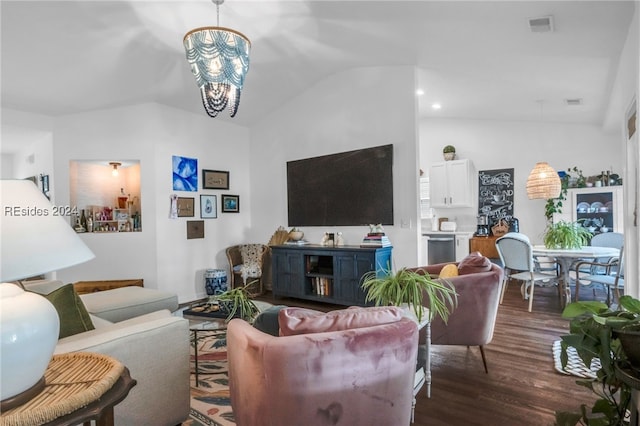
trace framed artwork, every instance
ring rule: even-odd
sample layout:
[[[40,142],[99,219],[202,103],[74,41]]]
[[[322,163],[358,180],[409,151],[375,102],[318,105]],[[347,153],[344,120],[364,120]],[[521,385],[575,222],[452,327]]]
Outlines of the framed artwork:
[[[204,238],[204,221],[200,220],[196,221],[187,221],[187,239],[193,239]]]
[[[172,172],[173,190],[194,192],[198,190],[197,159],[178,156],[172,156]]]
[[[223,194],[222,197],[222,212],[231,213],[239,213],[239,196],[235,195]]]
[[[229,171],[208,170],[204,169],[202,171],[203,189],[229,189]]]
[[[202,219],[209,218],[217,218],[217,195],[200,195],[200,216]]]
[[[194,217],[194,197],[178,197],[177,202],[177,212],[178,217]]]

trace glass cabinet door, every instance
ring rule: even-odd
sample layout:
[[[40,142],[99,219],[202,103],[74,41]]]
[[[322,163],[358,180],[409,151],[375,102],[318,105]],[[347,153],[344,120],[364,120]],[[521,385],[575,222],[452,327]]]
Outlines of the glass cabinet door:
[[[572,202],[572,220],[578,221],[594,235],[599,233],[610,232],[623,232],[623,198],[622,186],[613,186],[609,187],[579,188],[569,189]]]

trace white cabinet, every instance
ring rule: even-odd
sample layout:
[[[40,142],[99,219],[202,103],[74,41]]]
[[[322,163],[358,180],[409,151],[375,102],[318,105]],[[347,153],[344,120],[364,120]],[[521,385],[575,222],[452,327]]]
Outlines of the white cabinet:
[[[623,186],[609,186],[605,187],[579,188],[569,188],[567,195],[567,200],[571,200],[571,220],[574,221],[578,220],[594,234],[605,232],[616,232],[623,233]]]
[[[430,177],[430,198],[431,206],[440,208],[444,207],[448,208],[457,207],[471,207],[473,202],[473,194],[474,182],[472,182],[473,168],[472,163],[466,159],[461,160],[455,160],[438,163],[434,163],[430,168],[429,179]]]
[[[425,178],[420,178],[420,199],[421,219],[428,219],[433,217],[430,201],[430,191],[429,178],[427,177]]]
[[[456,245],[455,252],[456,262],[462,261],[465,257],[469,255],[469,246],[471,234],[456,234],[455,239]]]

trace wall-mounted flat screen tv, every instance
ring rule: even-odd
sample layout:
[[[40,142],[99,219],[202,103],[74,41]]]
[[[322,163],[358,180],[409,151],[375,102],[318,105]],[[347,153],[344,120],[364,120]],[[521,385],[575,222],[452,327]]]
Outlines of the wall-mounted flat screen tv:
[[[288,222],[289,226],[352,226],[374,224],[393,225],[393,145],[380,146],[287,162],[287,182]]]

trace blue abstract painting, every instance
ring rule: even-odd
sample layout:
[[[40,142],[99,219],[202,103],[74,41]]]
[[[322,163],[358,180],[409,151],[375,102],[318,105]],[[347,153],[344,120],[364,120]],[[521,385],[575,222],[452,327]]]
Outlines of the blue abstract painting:
[[[180,191],[189,191],[193,192],[197,191],[198,185],[197,159],[178,156],[173,156],[172,159],[173,181],[173,190]]]

